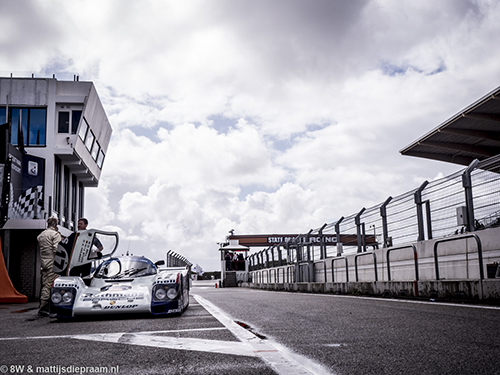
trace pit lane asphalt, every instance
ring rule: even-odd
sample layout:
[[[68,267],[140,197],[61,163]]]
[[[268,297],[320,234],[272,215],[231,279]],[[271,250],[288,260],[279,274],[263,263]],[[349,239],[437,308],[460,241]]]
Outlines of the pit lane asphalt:
[[[64,322],[37,316],[37,303],[30,303],[22,305],[6,304],[0,306],[0,373],[57,373],[63,371],[90,371],[105,367],[100,373],[115,371],[120,374],[231,374],[237,372],[243,374],[277,374],[261,358],[244,355],[220,353],[212,351],[189,350],[189,345],[182,345],[190,339],[198,343],[218,341],[238,345],[239,340],[191,297],[189,307],[183,315],[160,318],[152,318],[148,316],[121,316],[88,318]],[[169,346],[169,340],[174,340],[173,349]],[[143,345],[135,340],[143,341]]]
[[[359,298],[329,295],[272,292],[242,288],[215,289],[212,282],[194,283],[191,293],[223,314],[248,325],[267,342],[280,344],[279,351],[290,356],[291,361],[300,361],[314,373],[352,374],[500,374],[500,309],[432,303]],[[107,366],[109,373],[114,368],[121,374],[273,374],[277,373],[261,356],[251,355],[243,349],[242,336],[237,336],[214,316],[214,310],[205,308],[192,297],[189,308],[183,315],[163,318],[152,318],[145,316],[129,316],[106,318],[96,318],[63,322],[37,316],[36,303],[21,305],[0,305],[0,373],[29,373],[27,368],[44,370],[52,366]],[[192,347],[208,342],[207,350]],[[222,344],[218,352],[214,350],[212,343]],[[242,355],[230,353],[230,348],[242,351]],[[314,367],[315,363],[322,363],[326,369]],[[22,371],[11,365],[26,366]],[[293,350],[297,355],[288,353],[286,348]],[[308,363],[307,358],[315,362]]]
[[[255,331],[282,344],[300,354],[323,364],[334,374],[454,374],[500,374],[500,308],[491,306],[443,303],[439,302],[316,294],[275,292],[243,288],[217,290],[209,288],[202,290],[202,295],[227,313],[250,325]]]

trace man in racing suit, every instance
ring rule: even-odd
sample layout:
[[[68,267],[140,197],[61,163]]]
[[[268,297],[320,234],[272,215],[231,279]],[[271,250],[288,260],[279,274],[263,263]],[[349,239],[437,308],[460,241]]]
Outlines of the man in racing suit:
[[[58,218],[52,217],[47,220],[47,229],[38,235],[37,239],[40,251],[41,259],[41,281],[42,287],[40,299],[40,307],[38,313],[41,316],[49,316],[49,303],[51,287],[54,281],[59,275],[53,272],[53,264],[58,244],[63,239],[57,228],[58,222]]]
[[[72,268],[70,272],[70,276],[78,276],[83,277],[87,276],[91,274],[92,267],[92,263],[90,261],[89,263],[78,266]],[[95,236],[93,239],[93,245],[97,250],[95,255],[95,259],[102,259],[102,254],[103,246],[101,242]],[[77,223],[77,227],[78,231],[86,230],[88,225],[88,220],[85,218],[80,218]]]

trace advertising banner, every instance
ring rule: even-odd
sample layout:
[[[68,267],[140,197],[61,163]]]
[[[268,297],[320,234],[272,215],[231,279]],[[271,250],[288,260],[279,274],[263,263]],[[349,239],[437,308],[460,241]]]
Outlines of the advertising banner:
[[[9,149],[9,157],[11,160],[11,175],[9,201],[9,210],[8,219],[39,219],[44,217],[42,213],[44,205],[43,201],[44,181],[45,159],[20,152],[17,148],[11,146]]]
[[[287,242],[297,241],[302,244],[306,242],[304,235],[294,234],[263,234],[259,235],[232,235],[227,238],[230,240],[239,240],[239,245],[251,247],[267,247],[273,245],[285,244]],[[333,246],[338,244],[336,243],[341,243],[347,246],[353,246],[357,245],[357,234],[341,234],[339,239],[336,234],[325,234],[321,236],[317,234],[310,234],[308,244],[319,245],[322,243],[326,246]],[[374,245],[377,243],[374,235],[365,234],[366,245]]]
[[[20,218],[15,208],[15,203],[19,200],[22,193],[22,163],[23,155],[15,146],[9,145],[8,157],[10,161],[10,181],[8,195],[8,213],[7,217],[10,219],[18,219]]]

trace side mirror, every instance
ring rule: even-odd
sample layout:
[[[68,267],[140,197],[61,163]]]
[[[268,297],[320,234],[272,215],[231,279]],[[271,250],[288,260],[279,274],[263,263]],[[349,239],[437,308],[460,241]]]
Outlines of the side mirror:
[[[165,265],[165,261],[164,260],[160,260],[156,262],[155,261],[155,266],[158,266],[156,267],[163,265]]]

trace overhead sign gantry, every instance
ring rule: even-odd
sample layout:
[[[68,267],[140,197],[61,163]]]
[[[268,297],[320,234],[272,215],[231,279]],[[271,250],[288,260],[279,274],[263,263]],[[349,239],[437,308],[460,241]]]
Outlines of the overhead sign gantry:
[[[228,241],[237,240],[239,245],[251,247],[264,247],[282,244],[287,242],[294,241],[322,244],[328,246],[334,246],[341,242],[344,246],[357,245],[357,234],[342,234],[338,235],[334,234],[305,234],[262,234],[260,235],[232,235],[228,236]],[[366,246],[375,246],[377,243],[375,235],[365,234]]]

